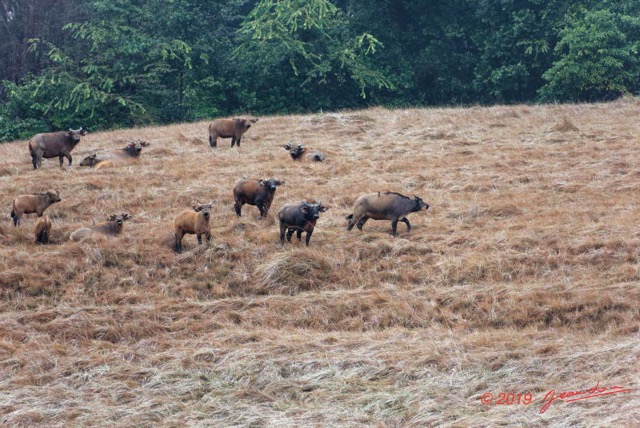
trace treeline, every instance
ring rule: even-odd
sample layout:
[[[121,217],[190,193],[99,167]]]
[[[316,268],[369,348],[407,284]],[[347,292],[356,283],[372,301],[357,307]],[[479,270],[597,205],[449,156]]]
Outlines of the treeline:
[[[454,0],[445,1],[375,0],[365,1],[345,0],[1,0],[0,9],[0,141],[23,138],[42,131],[83,126],[92,130],[195,120],[249,112],[253,114],[284,113],[365,107],[371,105],[412,106],[608,100],[640,92],[640,3],[636,0]]]

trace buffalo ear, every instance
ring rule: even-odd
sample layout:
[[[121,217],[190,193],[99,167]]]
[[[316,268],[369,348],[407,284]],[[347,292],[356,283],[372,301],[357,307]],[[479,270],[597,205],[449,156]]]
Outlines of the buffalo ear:
[[[80,135],[83,136],[87,134],[89,132],[82,127],[80,129]]]
[[[117,215],[115,214],[111,214],[111,215],[107,217],[107,221],[115,221],[117,217]]]
[[[202,206],[198,204],[193,206],[193,210],[196,212],[198,212],[202,210]]]
[[[124,220],[128,220],[132,218],[131,214],[125,213],[123,211],[122,216]]]
[[[96,159],[97,155],[98,154],[92,154],[91,156],[90,154],[90,159]]]
[[[285,185],[285,181],[276,180],[276,185]]]
[[[264,186],[266,182],[265,180],[261,179],[260,181],[259,179],[259,184]]]
[[[255,123],[259,121],[259,118],[254,118],[249,120],[251,121],[249,122]]]
[[[309,212],[309,208],[305,205],[304,205],[300,207],[300,211],[305,214],[307,214]]]
[[[321,204],[320,203],[319,210],[321,212],[325,212],[330,208],[325,206],[324,206]]]

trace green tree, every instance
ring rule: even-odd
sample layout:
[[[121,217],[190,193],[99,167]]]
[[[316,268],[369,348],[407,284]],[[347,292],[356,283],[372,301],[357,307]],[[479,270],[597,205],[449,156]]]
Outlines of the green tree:
[[[623,94],[636,92],[638,88],[638,78],[640,74],[640,64],[638,60],[640,19],[626,15],[622,15],[606,10],[587,10],[584,15],[571,20],[560,32],[561,39],[554,50],[558,58],[550,69],[542,75],[547,82],[540,91],[541,99],[547,101],[593,101],[613,99]]]
[[[169,121],[161,115],[168,105],[163,102],[171,95],[175,95],[174,87],[166,82],[190,66],[190,46],[181,40],[163,36],[152,31],[156,14],[152,2],[140,4],[125,0],[94,0],[88,5],[96,18],[85,22],[68,24],[64,27],[76,41],[72,46],[59,47],[38,39],[31,39],[31,50],[35,52],[44,51],[54,65],[38,75],[33,83],[36,88],[32,95],[32,100],[37,101],[41,93],[50,98],[49,107],[45,112],[51,122],[61,122],[54,119],[61,115],[65,121],[88,122],[87,126],[105,126],[109,124],[130,125],[153,122],[158,117],[163,121]],[[179,120],[183,117],[172,117]]]
[[[245,40],[235,51],[235,58],[249,60],[252,65],[253,77],[250,82],[257,93],[266,93],[266,98],[279,105],[288,100],[296,100],[302,108],[332,107],[342,104],[355,92],[364,98],[371,89],[393,88],[393,81],[373,66],[369,57],[381,48],[381,44],[371,33],[352,34],[346,15],[328,0],[291,0],[287,1],[261,0],[249,14],[241,26],[239,33]],[[269,91],[276,82],[284,85],[273,100],[274,93]]]

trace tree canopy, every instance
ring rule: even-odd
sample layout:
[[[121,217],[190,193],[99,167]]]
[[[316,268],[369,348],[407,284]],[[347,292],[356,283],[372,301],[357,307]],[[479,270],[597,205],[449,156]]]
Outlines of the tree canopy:
[[[365,107],[370,105],[415,106],[510,103],[599,101],[640,92],[640,63],[637,58],[640,40],[640,4],[634,1],[586,0],[487,0],[415,1],[401,0],[223,0],[212,2],[185,0],[3,0],[0,9],[0,140],[11,140],[42,131],[81,126],[97,129],[197,120],[239,113],[284,113]]]

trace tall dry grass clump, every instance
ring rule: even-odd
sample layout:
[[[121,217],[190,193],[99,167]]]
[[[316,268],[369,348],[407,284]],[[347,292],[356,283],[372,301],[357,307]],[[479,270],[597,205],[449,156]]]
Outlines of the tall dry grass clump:
[[[255,273],[256,292],[275,293],[293,295],[302,291],[319,290],[330,276],[331,263],[328,259],[316,253],[312,253],[308,251],[293,251],[276,254],[270,257],[257,267]]]
[[[123,141],[139,139],[149,142],[138,163],[98,171],[74,165],[61,170],[52,161],[33,171],[25,141],[0,145],[0,275],[0,426],[364,426],[640,426],[639,383],[640,287],[640,145],[635,118],[640,115],[640,104],[627,99],[609,104],[388,110],[382,108],[311,115],[264,117],[246,133],[240,150],[222,142],[215,151],[207,146],[207,122],[88,134],[73,152],[77,159],[98,151],[120,149]],[[393,239],[388,221],[369,220],[362,231],[347,231],[347,216],[359,194],[390,191],[423,198],[430,208],[410,215],[411,232],[401,222]],[[34,215],[24,216],[20,227],[13,227],[9,215],[12,198],[52,186],[59,190],[62,201],[46,210],[52,224],[49,245],[37,245],[33,238]],[[309,249],[295,239],[280,247],[277,213],[282,204],[317,200],[331,208],[318,220]],[[181,255],[174,251],[173,218],[196,203],[213,200],[210,245],[197,246],[191,239]],[[265,219],[249,206],[239,219],[233,209],[232,186],[241,178],[284,180]],[[81,242],[69,242],[72,231],[125,211],[133,216],[120,236],[101,236]],[[539,412],[548,391],[580,391],[596,385],[624,387],[633,391],[570,402],[558,400],[543,415]],[[328,157],[324,163],[295,163],[281,145],[289,141],[322,151]],[[482,404],[483,394],[530,393],[535,400],[529,404]]]

